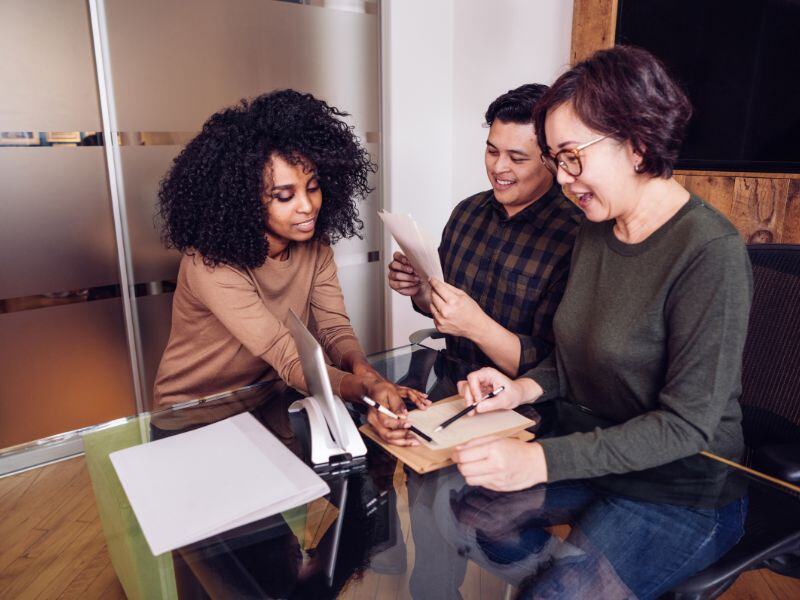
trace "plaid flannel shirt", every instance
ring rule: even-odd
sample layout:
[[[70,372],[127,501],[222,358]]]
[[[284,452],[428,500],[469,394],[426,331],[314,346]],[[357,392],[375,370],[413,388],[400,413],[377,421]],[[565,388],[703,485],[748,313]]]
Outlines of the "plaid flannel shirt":
[[[478,193],[460,202],[454,210],[443,232],[439,252],[445,278],[448,283],[468,293],[488,315],[502,326],[518,336],[521,346],[518,373],[523,373],[538,364],[553,348],[552,320],[566,286],[572,249],[581,219],[582,212],[563,195],[559,186],[555,183],[542,197],[510,219],[491,191]],[[476,344],[466,338],[446,335],[447,350],[463,360],[476,364],[495,366]],[[415,304],[415,310],[424,314]]]

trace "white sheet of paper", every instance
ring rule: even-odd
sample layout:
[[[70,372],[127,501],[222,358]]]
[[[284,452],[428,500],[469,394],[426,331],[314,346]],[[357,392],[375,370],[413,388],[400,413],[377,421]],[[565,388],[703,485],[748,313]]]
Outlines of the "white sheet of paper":
[[[464,416],[441,431],[434,433],[434,429],[446,420],[459,412],[464,406],[463,401],[435,403],[425,410],[414,410],[409,413],[409,422],[434,439],[434,443],[430,443],[420,438],[421,442],[433,449],[438,449],[450,448],[476,438],[490,435],[516,427],[523,429],[534,424],[531,420],[512,410],[501,410],[478,414],[471,416]]]
[[[414,220],[409,215],[401,214],[394,214],[384,211],[379,211],[378,215],[389,230],[391,234],[418,274],[424,280],[431,277],[444,281],[443,273],[436,245],[432,237],[422,230]]]
[[[115,452],[109,455],[153,554],[157,555],[304,504],[329,492],[328,485],[266,429],[249,413],[243,413],[213,424],[164,439]]]

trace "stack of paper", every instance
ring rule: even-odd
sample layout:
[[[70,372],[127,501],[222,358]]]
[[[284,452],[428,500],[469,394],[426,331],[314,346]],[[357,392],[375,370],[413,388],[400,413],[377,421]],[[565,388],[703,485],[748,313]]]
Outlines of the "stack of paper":
[[[265,428],[249,413],[243,413],[225,420],[194,430],[157,441],[112,453],[110,457],[151,550],[155,556],[309,502],[329,492],[327,484]]]
[[[399,214],[394,214],[381,210],[378,214],[419,276],[424,280],[433,277],[445,281],[435,242],[432,237],[423,231],[409,215]]]

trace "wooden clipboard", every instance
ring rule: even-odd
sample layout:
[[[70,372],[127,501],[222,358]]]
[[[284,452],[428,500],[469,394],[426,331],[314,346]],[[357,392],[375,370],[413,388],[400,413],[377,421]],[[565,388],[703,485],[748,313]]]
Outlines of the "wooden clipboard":
[[[359,431],[419,474],[429,473],[446,467],[453,464],[451,458],[452,448],[434,449],[423,444],[413,447],[396,446],[384,442],[377,433],[368,423],[360,427]],[[527,418],[527,423],[509,430],[490,432],[486,435],[496,435],[506,437],[513,437],[524,441],[528,441],[534,438],[534,434],[526,431],[527,427],[533,426],[535,422]],[[461,400],[458,396],[454,396],[438,402],[456,402]]]

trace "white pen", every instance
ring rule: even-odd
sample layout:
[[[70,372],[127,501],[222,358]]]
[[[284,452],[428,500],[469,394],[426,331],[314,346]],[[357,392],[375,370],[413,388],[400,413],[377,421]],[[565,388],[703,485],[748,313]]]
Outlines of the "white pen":
[[[392,411],[367,396],[362,396],[362,400],[367,404],[380,412],[380,413],[392,418],[399,419],[400,417]]]
[[[400,419],[401,417],[394,413],[394,412],[383,406],[367,396],[361,396],[362,400],[368,405],[376,409],[380,413],[395,419]],[[412,425],[409,430],[429,442],[433,442],[432,438],[420,430],[416,427]]]

